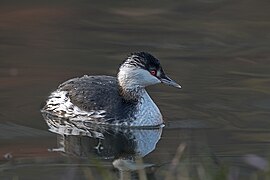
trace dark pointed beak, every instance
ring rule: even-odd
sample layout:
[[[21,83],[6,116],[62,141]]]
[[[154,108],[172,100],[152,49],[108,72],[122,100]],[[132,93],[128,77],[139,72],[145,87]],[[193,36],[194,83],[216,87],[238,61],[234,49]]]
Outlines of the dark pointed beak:
[[[162,69],[161,69],[159,77],[161,82],[167,85],[175,87],[181,89],[181,86],[173,80],[166,75]]]
[[[167,85],[175,87],[181,89],[181,86],[173,80],[169,78],[169,77],[165,75],[165,76],[160,79],[162,83],[163,83]]]

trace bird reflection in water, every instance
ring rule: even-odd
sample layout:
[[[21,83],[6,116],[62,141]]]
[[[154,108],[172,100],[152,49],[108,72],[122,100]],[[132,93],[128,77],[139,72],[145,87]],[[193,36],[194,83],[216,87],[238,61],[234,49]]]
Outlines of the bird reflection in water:
[[[120,179],[129,179],[132,177],[145,176],[145,172],[144,169],[154,167],[154,164],[147,163],[143,163],[141,158],[142,158],[154,150],[162,134],[162,127],[154,128],[123,128],[119,127],[97,126],[93,124],[79,121],[76,122],[54,116],[43,112],[43,116],[48,126],[50,131],[57,134],[57,139],[58,147],[51,150],[55,152],[61,152],[71,157],[90,158],[95,157],[100,160],[109,160],[114,168],[118,169],[120,174]]]

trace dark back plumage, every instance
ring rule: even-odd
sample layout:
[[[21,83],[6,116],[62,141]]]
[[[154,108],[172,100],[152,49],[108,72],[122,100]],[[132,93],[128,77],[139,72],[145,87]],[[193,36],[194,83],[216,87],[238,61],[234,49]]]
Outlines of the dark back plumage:
[[[109,76],[85,76],[84,77],[71,79],[61,84],[58,89],[62,91],[67,91],[69,95],[67,95],[70,99],[72,103],[81,109],[86,111],[99,110],[105,110],[105,118],[109,120],[110,119],[130,119],[135,111],[136,105],[137,102],[131,101],[126,101],[119,93],[118,83],[116,78]]]

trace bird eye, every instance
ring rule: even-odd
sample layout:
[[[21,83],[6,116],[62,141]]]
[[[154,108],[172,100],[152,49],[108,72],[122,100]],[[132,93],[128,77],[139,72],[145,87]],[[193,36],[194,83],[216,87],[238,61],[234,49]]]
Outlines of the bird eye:
[[[152,70],[150,71],[151,75],[156,76],[156,70]]]

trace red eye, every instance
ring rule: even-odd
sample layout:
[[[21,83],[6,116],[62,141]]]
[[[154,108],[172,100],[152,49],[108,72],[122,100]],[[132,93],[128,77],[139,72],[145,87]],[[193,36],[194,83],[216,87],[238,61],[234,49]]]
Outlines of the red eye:
[[[152,70],[150,71],[151,75],[155,76],[156,74],[156,70]]]

